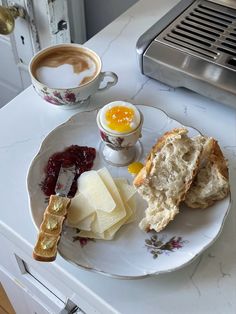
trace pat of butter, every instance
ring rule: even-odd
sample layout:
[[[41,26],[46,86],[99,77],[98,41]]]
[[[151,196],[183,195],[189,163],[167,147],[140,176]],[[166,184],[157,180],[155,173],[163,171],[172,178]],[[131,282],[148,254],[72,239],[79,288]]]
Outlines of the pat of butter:
[[[78,189],[89,201],[92,206],[95,210],[100,210],[106,212],[111,212],[115,209],[116,205],[116,203],[108,189],[108,188],[100,177],[96,171],[92,170],[90,171],[85,172],[79,177],[78,184]]]
[[[46,224],[46,228],[49,230],[53,230],[57,229],[58,225],[58,224],[57,220],[50,217],[49,217]]]
[[[55,239],[53,239],[55,238],[51,239],[47,237],[46,237],[41,241],[40,245],[41,243],[41,247],[45,250],[47,250],[53,248],[53,247],[55,244]]]

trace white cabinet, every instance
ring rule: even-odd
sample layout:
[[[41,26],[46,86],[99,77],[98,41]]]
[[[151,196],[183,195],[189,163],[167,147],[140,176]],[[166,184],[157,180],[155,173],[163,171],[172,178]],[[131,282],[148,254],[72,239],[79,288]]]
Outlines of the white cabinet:
[[[15,278],[13,277],[2,268],[0,266],[0,280],[7,294],[10,298],[11,303],[16,312],[16,314],[26,313],[31,314],[46,314],[50,313],[50,309],[46,308],[44,304],[40,302],[40,300],[36,298],[32,295],[30,295],[26,288]]]
[[[0,230],[0,244],[2,253],[0,259],[0,280],[17,314],[33,314],[72,313],[77,308],[82,311],[70,299],[70,297],[74,297],[74,293],[51,274],[48,268],[49,265],[42,263],[38,263],[31,258],[31,255],[23,251],[5,236]]]

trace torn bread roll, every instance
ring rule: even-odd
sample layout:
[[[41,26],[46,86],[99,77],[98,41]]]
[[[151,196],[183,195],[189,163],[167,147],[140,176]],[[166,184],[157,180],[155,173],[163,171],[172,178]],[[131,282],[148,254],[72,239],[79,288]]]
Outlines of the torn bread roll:
[[[146,164],[143,169],[139,172],[134,181],[134,185],[137,189],[139,193],[148,203],[148,207],[145,212],[145,216],[139,224],[140,228],[146,231],[153,230],[158,232],[165,228],[170,221],[179,213],[179,203],[184,200],[187,192],[198,170],[199,162],[202,150],[202,143],[193,140],[187,136],[188,131],[184,128],[178,128],[166,133],[159,139],[147,158]]]
[[[201,142],[203,146],[203,150],[201,156],[199,169],[197,174],[190,188],[187,193],[184,201],[188,207],[193,208],[206,208],[212,205],[216,202],[224,198],[228,195],[229,191],[229,176],[228,172],[227,163],[220,148],[220,147],[215,139],[201,136],[195,137],[195,141]]]
[[[188,138],[186,129],[175,129],[164,134],[152,149],[147,159],[146,164],[134,180],[134,184],[141,195],[148,203],[148,207],[145,212],[145,217],[140,223],[140,228],[147,231],[152,229],[158,232],[162,230],[175,216],[179,211],[179,203],[184,200],[188,207],[193,208],[206,208],[212,205],[217,201],[226,197],[229,192],[229,180],[227,164],[222,152],[216,140],[212,138],[199,135],[193,138]]]

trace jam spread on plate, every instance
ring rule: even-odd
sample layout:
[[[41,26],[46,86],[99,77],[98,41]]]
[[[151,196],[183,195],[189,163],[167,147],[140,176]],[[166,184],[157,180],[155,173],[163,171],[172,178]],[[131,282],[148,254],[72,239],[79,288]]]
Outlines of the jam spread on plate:
[[[67,197],[73,197],[77,190],[77,179],[83,172],[88,171],[92,169],[94,160],[96,156],[96,152],[95,148],[84,146],[72,145],[68,147],[63,151],[55,153],[50,157],[46,166],[44,170],[46,176],[41,185],[42,190],[46,196],[49,196],[55,194],[55,188],[57,180],[61,166],[69,166],[76,165],[76,174],[69,193]]]

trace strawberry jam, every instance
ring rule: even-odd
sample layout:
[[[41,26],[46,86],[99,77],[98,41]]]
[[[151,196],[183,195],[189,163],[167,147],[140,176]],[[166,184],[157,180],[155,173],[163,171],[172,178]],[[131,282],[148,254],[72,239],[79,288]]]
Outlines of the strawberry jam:
[[[41,186],[42,190],[46,196],[49,196],[55,194],[55,188],[58,176],[61,166],[69,166],[76,165],[76,174],[69,193],[67,197],[73,197],[77,190],[77,179],[83,172],[88,171],[93,167],[93,163],[96,156],[96,152],[95,148],[84,146],[72,145],[68,147],[63,151],[55,153],[50,157],[46,166],[44,170],[46,176]]]

